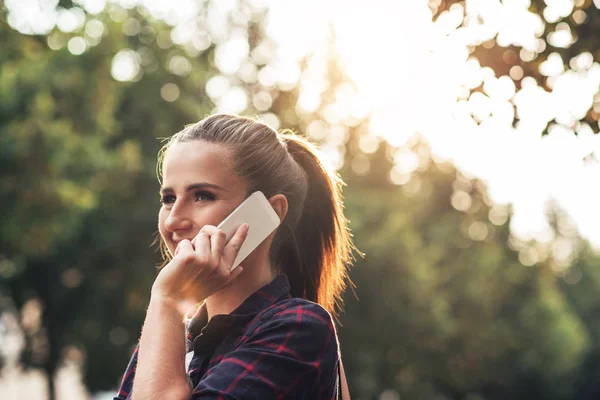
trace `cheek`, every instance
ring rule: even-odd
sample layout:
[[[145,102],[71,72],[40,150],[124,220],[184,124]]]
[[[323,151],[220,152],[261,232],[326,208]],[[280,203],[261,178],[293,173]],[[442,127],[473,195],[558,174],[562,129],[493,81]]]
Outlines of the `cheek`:
[[[167,231],[165,227],[165,222],[168,216],[168,212],[165,210],[161,208],[161,209],[158,214],[158,226],[160,234],[163,238],[164,240],[166,233],[167,235]]]
[[[230,212],[228,208],[226,209],[219,209],[205,217],[202,225],[210,225],[217,226],[229,215],[232,210]]]
[[[164,243],[165,243],[171,254],[174,254],[175,248],[173,245],[173,243],[168,240],[169,234],[168,230],[165,227],[165,222],[168,216],[168,211],[161,209],[158,215],[158,229],[161,237]]]

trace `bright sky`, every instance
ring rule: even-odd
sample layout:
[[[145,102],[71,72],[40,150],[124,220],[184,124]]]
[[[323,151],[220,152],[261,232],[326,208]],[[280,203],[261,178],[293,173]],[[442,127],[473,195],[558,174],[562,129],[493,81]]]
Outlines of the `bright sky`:
[[[109,7],[111,18],[124,21],[124,28],[136,33],[135,21],[129,21],[123,9],[143,3],[155,17],[176,26],[170,38],[174,43],[188,44],[192,55],[217,42],[216,65],[222,74],[209,80],[206,90],[216,105],[215,111],[242,113],[251,102],[257,110],[264,110],[264,120],[278,127],[279,119],[268,111],[272,101],[268,88],[290,89],[298,86],[300,95],[296,110],[308,122],[304,128],[313,139],[324,138],[322,147],[338,168],[343,159],[339,151],[349,129],[370,114],[370,124],[361,143],[367,153],[375,150],[379,140],[386,140],[400,148],[391,180],[406,185],[419,163],[405,146],[417,132],[428,141],[436,157],[452,161],[466,174],[484,180],[495,203],[514,205],[513,232],[520,238],[548,241],[551,233],[544,213],[551,199],[567,211],[581,235],[600,248],[600,191],[594,188],[600,177],[600,163],[590,160],[600,160],[600,135],[594,135],[588,124],[578,122],[592,106],[600,112],[600,66],[588,52],[564,61],[554,52],[541,67],[541,73],[551,78],[551,89],[541,88],[532,78],[524,77],[520,67],[511,68],[510,76],[499,76],[470,56],[469,48],[495,37],[499,46],[521,46],[520,58],[530,60],[550,42],[557,47],[567,47],[574,39],[567,24],[561,24],[545,38],[541,38],[546,22],[558,22],[569,16],[582,23],[587,15],[576,8],[583,0],[549,0],[542,16],[529,12],[530,0],[467,0],[466,9],[456,4],[432,23],[432,10],[440,0],[377,0],[367,3],[357,0],[245,0],[212,0],[208,5],[192,0],[117,0],[78,0],[79,5],[93,15]],[[81,11],[55,10],[57,0],[5,0],[11,12],[9,22],[23,32],[47,32],[56,24],[63,32],[76,32],[84,26],[84,34],[72,37],[66,45],[73,54],[81,54],[100,40],[104,24],[94,18],[86,20]],[[133,49],[123,49],[113,60],[113,76],[118,80],[139,79],[143,73],[139,56]],[[335,100],[323,106],[321,96],[327,88],[326,63],[336,56],[354,85],[345,84],[335,88]],[[250,53],[245,27],[267,9],[266,39]],[[189,74],[189,61],[182,56],[168,64],[175,74]],[[167,82],[160,93],[166,101],[176,101],[180,88]],[[251,93],[245,84],[258,81],[261,89]],[[549,136],[541,137],[542,129],[550,122]],[[469,92],[483,82],[484,93]],[[369,161],[355,164],[357,169],[366,170]],[[522,80],[522,89],[515,93],[515,80]],[[520,121],[514,129],[511,124],[515,112]],[[300,70],[300,61],[307,59],[306,69]],[[60,48],[50,37],[49,45]]]

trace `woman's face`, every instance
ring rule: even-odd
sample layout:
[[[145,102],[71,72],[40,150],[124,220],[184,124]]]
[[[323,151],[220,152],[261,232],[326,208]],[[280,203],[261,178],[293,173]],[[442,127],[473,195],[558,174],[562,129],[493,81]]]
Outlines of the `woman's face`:
[[[237,175],[233,168],[231,152],[221,145],[204,141],[190,141],[172,144],[166,152],[163,165],[163,185],[160,192],[162,205],[159,212],[159,231],[169,250],[173,255],[179,241],[186,239],[192,240],[204,225],[217,225],[247,197],[248,184]]]

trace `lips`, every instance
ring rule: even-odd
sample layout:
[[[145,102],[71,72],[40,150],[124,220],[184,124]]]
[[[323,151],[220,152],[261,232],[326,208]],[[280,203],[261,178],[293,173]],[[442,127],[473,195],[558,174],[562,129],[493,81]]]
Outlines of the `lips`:
[[[189,241],[193,242],[194,238],[182,238],[178,239],[172,238],[172,241],[177,245],[182,241],[188,239],[186,240],[191,240]]]

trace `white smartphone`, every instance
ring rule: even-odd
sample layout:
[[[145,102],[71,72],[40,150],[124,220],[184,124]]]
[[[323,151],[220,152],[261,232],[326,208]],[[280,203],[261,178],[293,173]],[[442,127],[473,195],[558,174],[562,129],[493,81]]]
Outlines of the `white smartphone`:
[[[245,223],[249,224],[249,231],[232,266],[231,270],[233,270],[280,225],[280,220],[278,215],[262,192],[258,191],[253,193],[243,202],[227,217],[217,227],[226,233],[226,242],[228,242],[234,234],[239,226]]]

